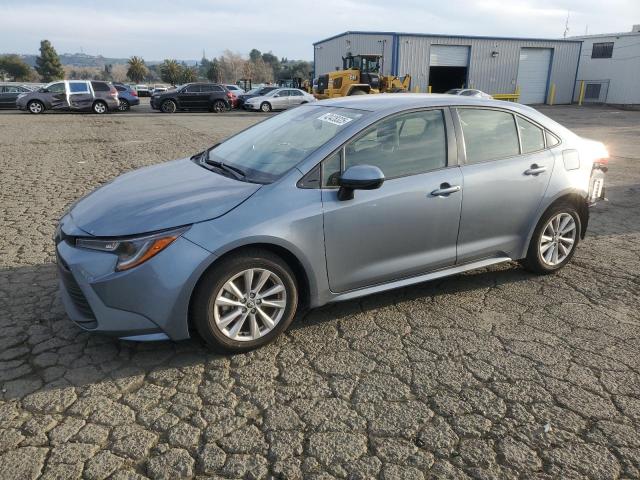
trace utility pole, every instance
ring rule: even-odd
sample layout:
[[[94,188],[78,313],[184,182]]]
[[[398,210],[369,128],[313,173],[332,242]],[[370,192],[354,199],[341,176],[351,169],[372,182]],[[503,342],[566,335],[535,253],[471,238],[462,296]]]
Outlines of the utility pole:
[[[563,37],[565,40],[569,31],[569,24],[570,12],[568,9],[566,19],[564,32]]]

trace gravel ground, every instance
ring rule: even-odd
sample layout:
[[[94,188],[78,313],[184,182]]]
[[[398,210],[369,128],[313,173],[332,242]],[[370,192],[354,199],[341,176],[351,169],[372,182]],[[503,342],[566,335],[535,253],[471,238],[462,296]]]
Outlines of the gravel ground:
[[[607,194],[610,202],[593,211],[589,234],[570,265],[555,276],[535,277],[510,264],[315,310],[272,345],[249,354],[226,357],[208,353],[199,339],[177,343],[135,344],[83,333],[67,319],[57,296],[52,237],[56,221],[70,202],[129,169],[191,154],[264,117],[242,113],[161,115],[141,111],[106,116],[0,113],[0,478],[49,478],[128,479],[189,477],[318,479],[341,478],[419,479],[424,478],[640,478],[640,153],[640,113],[601,108],[553,107],[543,111],[583,135],[607,142],[612,155]]]

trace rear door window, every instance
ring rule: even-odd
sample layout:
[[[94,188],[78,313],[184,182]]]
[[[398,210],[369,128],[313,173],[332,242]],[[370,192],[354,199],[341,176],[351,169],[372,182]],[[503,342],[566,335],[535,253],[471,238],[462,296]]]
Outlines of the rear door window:
[[[466,163],[470,164],[477,163],[519,155],[520,149],[518,135],[514,115],[508,112],[487,109],[459,108],[458,113],[463,132],[466,152]]]
[[[85,94],[89,93],[89,91],[88,84],[83,82],[72,82],[74,83],[69,83],[69,90],[71,94]]]

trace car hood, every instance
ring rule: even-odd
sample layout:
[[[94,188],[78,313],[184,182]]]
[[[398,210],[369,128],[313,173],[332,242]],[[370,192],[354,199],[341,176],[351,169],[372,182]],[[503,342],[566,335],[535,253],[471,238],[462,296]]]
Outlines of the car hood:
[[[260,184],[242,182],[207,170],[187,158],[140,169],[127,173],[106,184],[82,199],[71,209],[70,214],[75,225],[91,235],[100,236],[123,236],[150,232],[185,225],[218,217],[228,212],[248,198],[260,188]]]
[[[248,98],[248,100],[249,100],[258,102],[267,99],[272,98],[272,97],[264,95],[259,95],[261,96],[255,95],[253,95]]]

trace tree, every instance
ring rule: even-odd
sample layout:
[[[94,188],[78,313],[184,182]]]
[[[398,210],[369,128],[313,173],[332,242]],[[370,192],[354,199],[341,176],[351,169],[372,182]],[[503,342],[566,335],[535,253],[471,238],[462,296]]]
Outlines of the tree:
[[[221,83],[221,73],[219,61],[215,57],[210,63],[209,61],[208,67],[205,74],[206,78],[211,81],[217,83]]]
[[[6,76],[15,81],[29,81],[33,79],[35,73],[29,65],[27,64],[17,55],[10,55],[0,56],[0,77]]]
[[[196,67],[190,67],[184,64],[180,66],[181,70],[180,79],[180,83],[185,84],[183,83],[188,83],[197,81],[198,77],[198,72]]]
[[[133,56],[127,61],[128,65],[127,76],[132,82],[139,83],[147,76],[148,72],[147,68],[143,59],[137,56]]]
[[[177,85],[180,81],[182,73],[182,69],[180,64],[174,59],[165,59],[163,63],[160,66],[160,74],[162,81],[168,83],[172,85]]]
[[[229,50],[225,50],[219,60],[221,68],[221,74],[222,80],[231,83],[235,83],[238,79],[242,77],[246,61],[241,54],[233,52]]]
[[[42,81],[47,82],[64,78],[64,71],[56,50],[48,40],[42,40],[40,46],[40,54],[36,59],[36,71],[40,74]]]
[[[250,51],[249,56],[251,62],[256,63],[258,59],[261,59],[262,57],[262,53],[258,50],[254,48]]]

